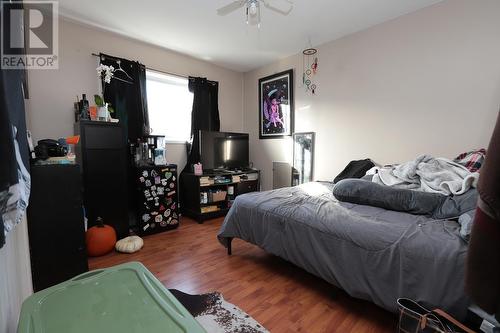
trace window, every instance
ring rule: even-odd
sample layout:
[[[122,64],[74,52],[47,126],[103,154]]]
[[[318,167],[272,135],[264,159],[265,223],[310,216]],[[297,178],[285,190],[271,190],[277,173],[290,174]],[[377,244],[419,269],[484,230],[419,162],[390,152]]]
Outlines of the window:
[[[154,71],[146,70],[146,84],[149,122],[153,135],[164,135],[167,141],[181,142],[185,142],[190,139],[191,123],[191,114],[193,102],[193,95],[188,88],[188,79],[161,73]]]

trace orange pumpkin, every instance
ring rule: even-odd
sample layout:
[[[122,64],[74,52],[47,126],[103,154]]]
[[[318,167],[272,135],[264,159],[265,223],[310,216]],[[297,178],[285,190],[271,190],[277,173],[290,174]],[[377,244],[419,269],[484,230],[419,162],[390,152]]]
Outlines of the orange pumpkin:
[[[117,239],[116,233],[113,227],[104,224],[101,218],[97,218],[97,225],[88,229],[86,233],[86,241],[87,251],[88,255],[93,257],[105,255],[113,250],[116,243]]]

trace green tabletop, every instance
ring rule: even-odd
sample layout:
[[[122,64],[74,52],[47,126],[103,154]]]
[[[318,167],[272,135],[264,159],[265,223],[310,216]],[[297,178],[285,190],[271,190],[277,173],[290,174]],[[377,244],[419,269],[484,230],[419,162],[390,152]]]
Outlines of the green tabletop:
[[[179,302],[141,263],[132,262],[105,269],[88,272],[62,283],[36,293],[30,297],[23,303],[17,333],[95,333],[102,332],[111,333],[115,332],[124,333],[132,332],[151,333],[161,332],[166,333],[188,332],[193,333],[204,333],[205,331]]]

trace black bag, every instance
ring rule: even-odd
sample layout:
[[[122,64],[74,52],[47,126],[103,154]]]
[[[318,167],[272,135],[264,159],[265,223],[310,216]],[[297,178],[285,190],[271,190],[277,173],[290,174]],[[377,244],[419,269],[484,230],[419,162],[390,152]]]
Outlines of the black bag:
[[[351,178],[362,178],[366,173],[370,169],[375,166],[375,165],[371,159],[365,159],[363,160],[357,160],[351,161],[339,175],[334,179],[334,184],[344,179]]]
[[[38,159],[45,160],[50,157],[62,157],[67,155],[68,151],[68,147],[60,144],[58,141],[50,139],[44,139],[39,141],[38,140],[38,144],[35,148],[35,154]]]
[[[413,300],[405,298],[400,298],[397,300],[399,311],[399,316],[398,333],[475,333],[445,312],[443,310],[437,309],[431,311],[423,307]]]

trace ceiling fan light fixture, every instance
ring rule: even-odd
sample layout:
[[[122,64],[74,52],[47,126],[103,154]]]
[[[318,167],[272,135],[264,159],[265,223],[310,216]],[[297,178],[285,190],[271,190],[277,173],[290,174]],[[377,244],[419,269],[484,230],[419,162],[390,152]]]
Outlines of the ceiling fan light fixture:
[[[247,25],[257,25],[260,29],[260,23],[261,17],[260,12],[260,8],[258,0],[248,0],[247,2],[246,15],[246,21]]]
[[[249,6],[249,13],[252,17],[253,16],[257,15],[258,11],[258,10],[256,2],[251,2]]]
[[[237,10],[241,8],[245,8],[246,24],[251,25],[257,25],[260,29],[261,21],[261,4],[266,8],[271,10],[282,15],[288,15],[292,11],[293,7],[293,0],[233,0],[233,2],[227,5],[222,7],[217,10],[218,15],[224,16]],[[284,9],[279,6],[275,6],[272,2],[279,2],[280,1],[285,3],[288,9]]]

